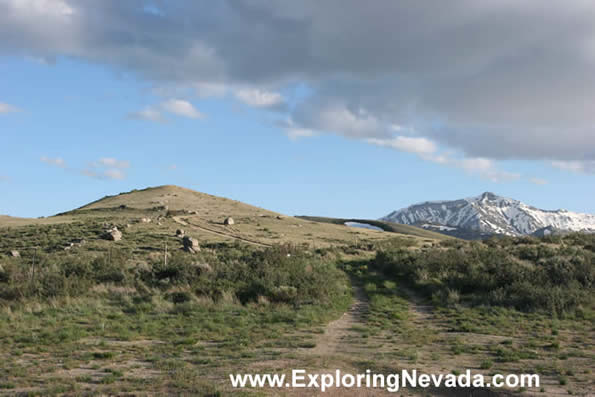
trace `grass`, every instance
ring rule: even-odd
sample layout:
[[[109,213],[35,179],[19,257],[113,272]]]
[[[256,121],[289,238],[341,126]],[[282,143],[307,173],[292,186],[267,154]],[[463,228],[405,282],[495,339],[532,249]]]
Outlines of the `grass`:
[[[416,254],[421,248],[431,260],[450,250],[468,251],[466,242],[347,228],[342,225],[285,217],[237,202],[172,187],[162,187],[110,197],[64,215],[38,220],[1,220],[0,237],[0,254],[17,248],[21,258],[0,257],[0,394],[34,391],[39,395],[145,393],[215,396],[230,393],[226,378],[230,372],[283,372],[290,368],[338,368],[351,372],[368,369],[386,373],[415,368],[432,373],[447,373],[467,368],[487,375],[497,373],[538,373],[548,382],[547,392],[571,390],[575,395],[588,390],[594,376],[588,369],[595,365],[592,305],[585,301],[571,311],[553,314],[538,310],[520,310],[512,305],[490,305],[470,299],[467,290],[451,288],[463,271],[447,273],[458,265],[457,261],[436,273],[416,269],[414,284],[379,268],[377,252],[400,251]],[[577,263],[589,257],[590,239],[571,235],[560,241],[489,241],[484,244],[515,252],[524,268],[532,269],[540,256],[561,251]],[[366,308],[339,341],[344,351],[322,356],[316,355],[328,323],[342,316],[351,304],[351,283],[365,295]],[[180,227],[200,240],[201,252],[194,255],[183,252],[174,231]],[[107,226],[113,225],[124,231],[123,241],[109,242],[100,237]],[[220,224],[227,214],[237,220],[232,230]],[[394,264],[396,270],[407,268],[406,255]],[[428,286],[447,292],[441,296],[428,294]],[[64,251],[66,245],[81,238],[86,242]],[[259,246],[232,236],[242,236],[264,243]],[[138,222],[143,216],[153,219],[150,223]],[[565,266],[554,266],[552,271],[562,271]],[[272,249],[263,245],[280,242]],[[168,247],[167,266],[163,251]],[[439,278],[448,273],[454,278]]]

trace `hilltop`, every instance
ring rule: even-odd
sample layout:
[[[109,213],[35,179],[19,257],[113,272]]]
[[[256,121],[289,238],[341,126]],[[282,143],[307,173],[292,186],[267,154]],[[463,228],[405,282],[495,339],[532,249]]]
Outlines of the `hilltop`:
[[[176,229],[183,228],[186,233],[198,239],[200,243],[229,242],[238,241],[254,245],[264,246],[287,243],[298,244],[306,243],[315,247],[349,244],[361,240],[377,241],[397,236],[401,236],[422,243],[422,238],[430,241],[443,239],[442,235],[411,227],[400,230],[391,230],[387,233],[374,230],[348,227],[342,224],[323,223],[289,216],[226,198],[216,196],[173,185],[163,185],[107,196],[73,210],[48,217],[32,219],[24,218],[0,217],[0,226],[13,227],[67,224],[83,224],[98,223],[119,226],[124,234],[123,241],[129,240],[126,235],[135,235],[136,240],[141,235],[149,235],[151,240],[165,240],[174,235]],[[224,220],[228,217],[234,218],[234,224],[230,226],[224,225]],[[100,237],[100,230],[96,230],[96,239],[98,244],[105,244]],[[63,244],[68,244],[69,240],[77,236],[64,236]]]

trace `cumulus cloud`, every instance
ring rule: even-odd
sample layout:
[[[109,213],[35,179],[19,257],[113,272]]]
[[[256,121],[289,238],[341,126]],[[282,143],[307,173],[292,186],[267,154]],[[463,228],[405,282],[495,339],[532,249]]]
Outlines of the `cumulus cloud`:
[[[130,162],[126,160],[122,160],[111,157],[104,157],[92,162],[88,163],[86,167],[82,168],[76,167],[69,167],[64,159],[60,157],[51,158],[53,157],[42,156],[40,160],[49,165],[64,169],[66,171],[78,173],[96,179],[120,180],[126,178],[126,171],[130,166]]]
[[[474,160],[522,159],[554,161],[560,168],[580,172],[592,172],[595,150],[595,2],[572,0],[548,3],[546,8],[541,0],[503,1],[454,0],[447,2],[427,2],[412,0],[373,2],[347,0],[280,2],[241,0],[230,2],[194,1],[182,7],[161,1],[157,12],[146,12],[146,3],[142,0],[87,2],[60,0],[0,0],[0,53],[25,55],[45,59],[69,56],[126,70],[159,85],[176,84],[194,88],[199,96],[222,96],[232,87],[252,87],[257,92],[243,93],[238,99],[264,108],[280,98],[263,92],[287,92],[282,89],[300,84],[308,87],[309,95],[286,98],[288,117],[293,120],[293,137],[329,132],[356,139],[395,140],[399,148],[407,145],[397,137],[408,135],[391,128],[396,125],[416,132],[414,138],[425,139]],[[162,110],[187,117],[200,118],[200,114],[188,101],[172,100]],[[439,163],[446,158],[433,157]]]
[[[126,160],[121,160],[110,157],[105,157],[90,163],[87,168],[83,169],[81,172],[83,175],[98,179],[102,179],[121,180],[126,178],[126,171],[130,166],[130,162]]]
[[[587,161],[554,161],[551,163],[553,167],[563,170],[572,172],[577,173],[582,173],[595,174],[595,160],[591,160]]]
[[[492,160],[484,158],[464,158],[466,159],[452,161],[452,164],[463,169],[470,174],[476,174],[493,182],[501,182],[513,180],[518,180],[521,176],[520,174],[499,170]]]
[[[158,107],[152,106],[146,107],[140,111],[129,113],[128,118],[140,120],[145,120],[157,123],[164,123],[167,121],[163,115],[163,111],[165,111],[180,116],[195,119],[200,119],[204,118],[204,114],[199,111],[188,101],[179,99],[170,99],[158,105]]]
[[[124,160],[120,160],[113,158],[100,158],[95,164],[94,162],[94,166],[101,166],[114,168],[119,169],[123,169],[131,167],[129,161]]]
[[[137,112],[132,112],[128,114],[128,117],[132,119],[143,120],[159,123],[163,123],[165,120],[162,115],[160,111],[155,109],[151,107],[147,107]]]
[[[235,91],[235,97],[240,101],[250,106],[260,108],[269,108],[273,109],[276,108],[280,109],[285,107],[285,98],[279,93],[270,91],[253,88],[242,88]]]
[[[65,17],[73,14],[74,10],[69,6],[67,2],[59,0],[5,0],[5,3],[11,6],[15,13],[21,14],[26,16],[35,15],[40,15],[50,17]]]
[[[368,142],[380,146],[389,147],[398,150],[412,153],[424,156],[430,155],[436,152],[437,148],[435,143],[425,138],[401,136],[397,136],[389,139],[380,139],[374,138],[368,139]]]
[[[61,168],[66,168],[67,166],[65,161],[60,157],[53,158],[45,156],[41,156],[39,160],[49,165],[54,166]]]
[[[16,112],[20,111],[20,109],[12,105],[5,103],[1,103],[0,101],[0,115],[3,114]]]
[[[177,115],[194,119],[200,119],[205,116],[200,112],[189,102],[185,100],[177,99],[171,99],[162,103],[163,109],[169,112]]]

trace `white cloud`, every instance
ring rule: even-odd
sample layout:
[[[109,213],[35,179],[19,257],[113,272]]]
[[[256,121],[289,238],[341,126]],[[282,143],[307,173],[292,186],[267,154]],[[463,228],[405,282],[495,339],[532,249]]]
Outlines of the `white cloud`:
[[[160,111],[155,109],[151,107],[147,107],[139,111],[130,113],[129,113],[128,117],[133,119],[144,120],[160,123],[166,122],[165,121]]]
[[[434,142],[422,137],[413,137],[398,136],[388,139],[371,138],[367,140],[367,142],[375,145],[393,148],[394,149],[424,156],[432,154],[436,152],[437,148]]]
[[[7,3],[13,7],[13,9],[22,14],[35,15],[42,15],[52,17],[62,17],[74,14],[74,9],[66,1],[58,0],[6,0]]]
[[[280,93],[254,88],[242,88],[235,91],[235,97],[240,101],[252,107],[265,108],[271,108],[280,107],[285,104],[285,99]]]
[[[99,165],[107,167],[111,167],[119,169],[123,169],[131,167],[129,161],[124,160],[120,160],[113,158],[101,158],[98,162]]]
[[[60,157],[55,158],[51,158],[46,156],[42,156],[39,160],[43,162],[50,165],[62,168],[66,168],[66,162]]]
[[[404,137],[403,126],[437,144],[473,158],[558,161],[555,167],[582,173],[595,172],[595,43],[595,2],[583,0],[552,2],[543,8],[540,0],[500,1],[451,0],[429,7],[422,1],[363,2],[354,0],[279,2],[228,2],[224,8],[216,2],[185,2],[183,8],[171,2],[159,2],[158,9],[132,1],[0,0],[0,54],[55,59],[62,57],[102,64],[155,84],[187,87],[201,97],[235,95],[237,88],[252,87],[265,93],[272,87],[308,86],[285,101],[292,104],[289,116],[297,122],[288,134],[294,138],[324,131],[360,139],[390,139],[392,132]],[[250,103],[263,106],[279,101],[279,96],[257,93],[240,94]],[[171,102],[172,113],[197,118],[201,114],[186,101],[186,107]],[[435,153],[428,160],[443,164],[450,163],[449,158]],[[150,112],[136,116],[153,121],[160,116]],[[194,20],[193,29],[182,28],[189,17]],[[163,98],[183,98],[185,94],[175,93]],[[158,22],[148,12],[164,16]],[[165,107],[154,106],[157,111],[164,112]],[[305,106],[312,111],[300,114]]]
[[[125,175],[123,171],[118,169],[108,169],[103,172],[103,175],[108,179],[115,179],[120,180],[125,178]]]
[[[293,123],[296,127],[325,132],[329,132],[353,138],[361,138],[373,136],[384,135],[383,128],[381,124],[375,117],[371,115],[364,109],[353,110],[342,104],[328,104],[319,108],[319,107],[313,112],[308,109],[299,116],[306,119]]]
[[[181,116],[195,119],[199,119],[204,118],[204,115],[200,112],[189,102],[184,100],[178,99],[170,99],[170,100],[163,102],[161,106],[167,111],[174,114]]]
[[[485,179],[491,180],[493,182],[501,182],[514,180],[518,180],[521,176],[521,174],[504,171],[497,169],[493,160],[482,158],[468,158],[460,160],[455,160],[451,163],[471,174],[476,174]]]
[[[130,167],[130,162],[126,160],[121,160],[110,157],[103,157],[96,161],[89,163],[88,167],[82,170],[81,173],[86,176],[97,179],[120,180],[127,178],[125,170]]]
[[[20,111],[20,109],[12,105],[5,103],[1,103],[0,101],[0,114],[3,114],[16,112]]]
[[[551,165],[556,168],[567,171],[578,173],[595,173],[595,160],[587,160],[585,161],[555,161],[551,162]]]

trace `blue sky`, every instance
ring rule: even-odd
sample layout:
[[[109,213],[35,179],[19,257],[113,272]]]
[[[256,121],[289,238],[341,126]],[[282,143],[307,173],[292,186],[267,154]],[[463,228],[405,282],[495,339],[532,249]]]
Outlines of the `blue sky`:
[[[304,9],[261,10],[264,37],[273,28],[281,30],[273,43],[242,23],[253,14],[231,9],[208,10],[245,36],[254,53],[243,54],[218,28],[201,25],[193,29],[175,27],[185,13],[198,12],[188,3],[188,10],[168,9],[165,3],[152,3],[148,14],[145,2],[113,3],[92,10],[95,20],[118,15],[123,24],[95,26],[85,2],[28,0],[20,3],[0,0],[0,24],[17,33],[0,41],[0,214],[29,217],[49,215],[81,206],[100,197],[147,186],[174,184],[242,201],[287,214],[305,214],[350,217],[377,218],[393,210],[424,200],[462,198],[490,191],[543,208],[595,213],[595,146],[590,108],[566,107],[566,102],[584,100],[585,93],[573,92],[574,83],[556,63],[564,87],[536,76],[531,89],[483,66],[481,72],[518,87],[518,91],[500,90],[485,82],[483,88],[493,88],[493,96],[473,86],[461,86],[451,101],[444,99],[460,81],[462,70],[473,69],[477,59],[443,59],[446,72],[422,71],[441,88],[438,94],[422,85],[421,75],[403,79],[405,64],[402,58],[386,59],[377,65],[360,59],[377,45],[363,34],[344,44],[349,52],[336,54],[336,59],[315,56],[321,49],[308,48],[311,59],[283,59],[283,51],[299,51],[311,41],[293,41],[296,35],[283,36],[293,25],[301,33],[300,18],[318,18],[323,11],[304,2]],[[544,100],[540,87],[533,102],[523,102],[538,83],[548,85],[559,98]],[[337,35],[329,38],[320,33],[330,52],[338,52]],[[533,66],[521,56],[511,76]],[[580,80],[576,65],[587,61],[580,59],[566,67]],[[71,33],[75,25],[90,36],[82,38]],[[166,37],[174,40],[174,49],[161,46]],[[175,34],[184,35],[185,45],[177,44]],[[590,92],[590,80],[581,80],[584,90]],[[476,58],[494,59],[478,50]],[[125,33],[134,34],[133,47]],[[551,108],[562,112],[555,119]]]

